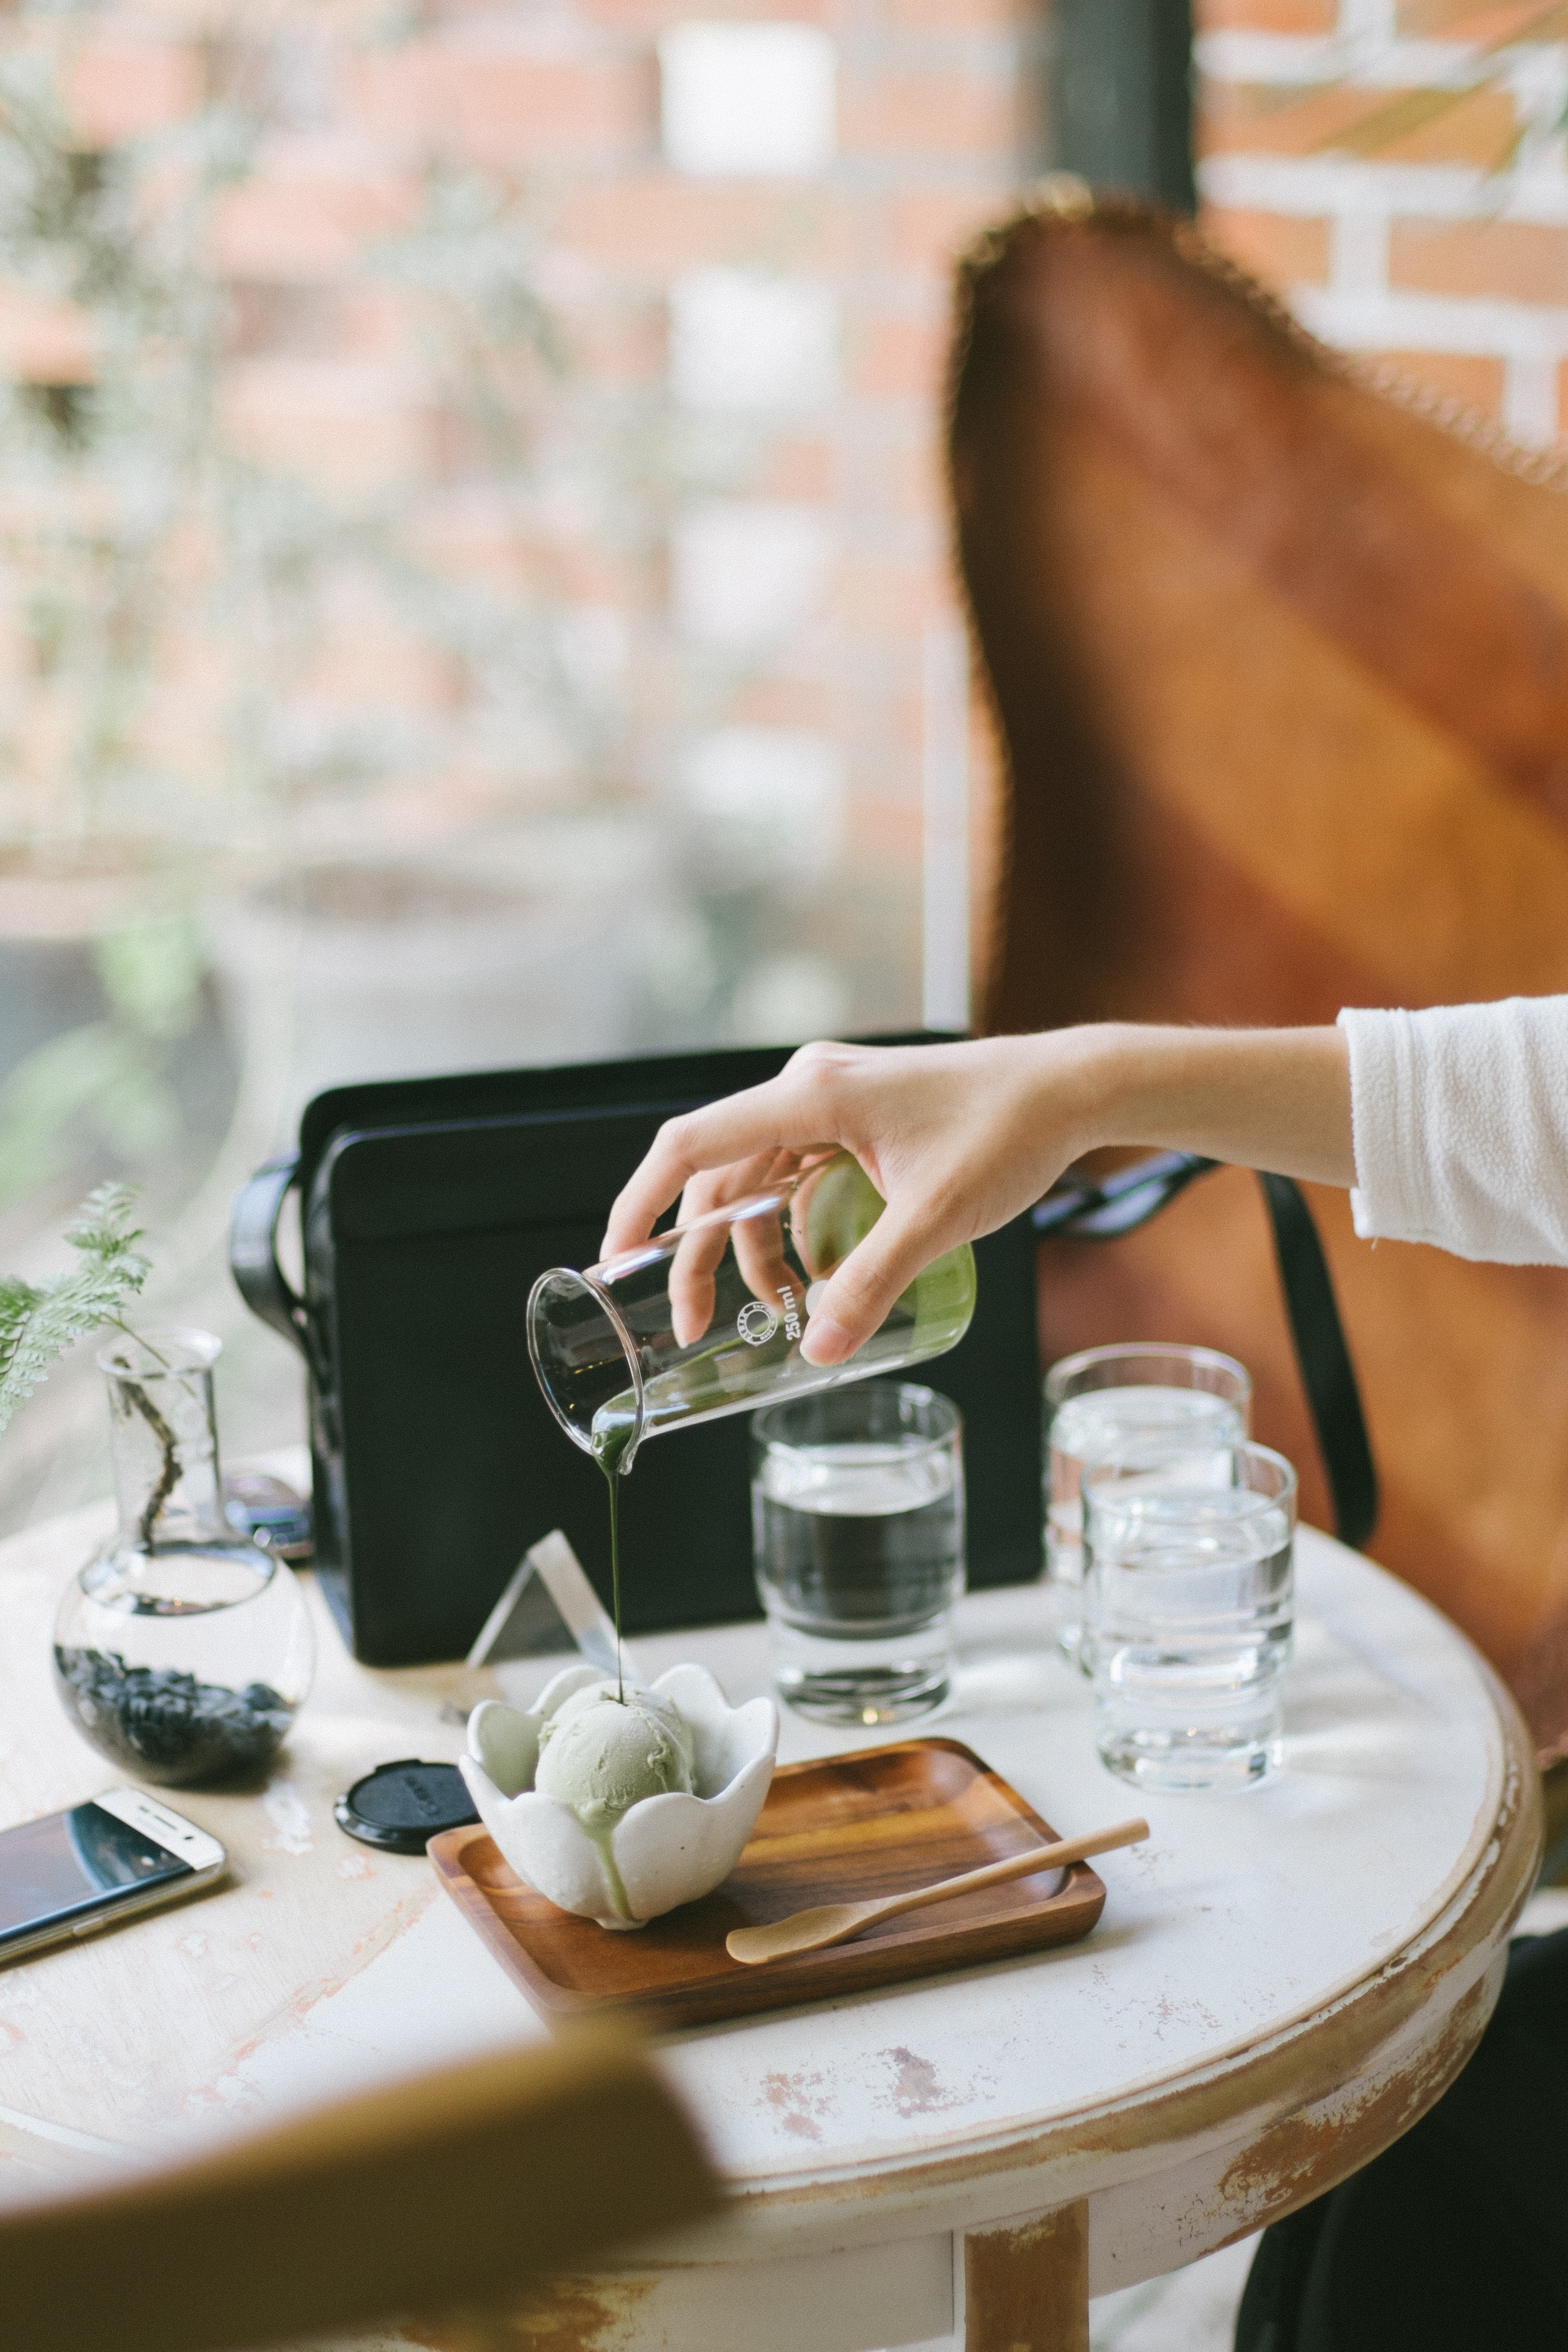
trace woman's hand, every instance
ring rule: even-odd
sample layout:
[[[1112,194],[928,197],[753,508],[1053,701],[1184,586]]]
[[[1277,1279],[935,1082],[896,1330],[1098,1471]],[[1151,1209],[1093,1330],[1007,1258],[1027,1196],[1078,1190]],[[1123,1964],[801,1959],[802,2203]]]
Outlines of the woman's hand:
[[[844,1361],[868,1338],[922,1267],[959,1244],[991,1232],[1034,1202],[1081,1148],[1078,1076],[1088,1032],[1063,1032],[1042,1037],[997,1039],[951,1046],[878,1048],[817,1043],[800,1049],[778,1078],[668,1122],[612,1211],[603,1252],[609,1256],[646,1240],[658,1216],[680,1193],[682,1221],[760,1190],[824,1151],[847,1148],[866,1170],[888,1206],[875,1226],[832,1277],[807,1326],[802,1353],[819,1365]],[[711,1272],[728,1235],[721,1224],[704,1236],[710,1245],[671,1270],[678,1319],[700,1336],[710,1309]]]
[[[992,1232],[1039,1198],[1070,1162],[1100,1145],[1182,1149],[1292,1176],[1347,1185],[1353,1182],[1347,1044],[1337,1028],[1224,1031],[1102,1024],[939,1046],[882,1048],[817,1043],[800,1048],[776,1079],[668,1122],[613,1208],[602,1251],[606,1257],[638,1245],[678,1194],[685,1219],[760,1190],[812,1157],[841,1148],[853,1153],[888,1205],[880,1218],[832,1276],[807,1325],[801,1352],[816,1364],[840,1363],[863,1344],[922,1267],[958,1244]],[[728,1234],[721,1224],[693,1248],[679,1277],[688,1287],[680,1309],[697,1336],[707,1327],[703,1298]]]

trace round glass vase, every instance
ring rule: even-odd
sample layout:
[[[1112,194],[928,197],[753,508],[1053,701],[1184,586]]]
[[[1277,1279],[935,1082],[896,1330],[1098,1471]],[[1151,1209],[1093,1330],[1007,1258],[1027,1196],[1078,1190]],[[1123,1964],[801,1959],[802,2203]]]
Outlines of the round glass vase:
[[[57,1687],[72,1721],[91,1745],[138,1780],[174,1787],[213,1785],[261,1773],[279,1747],[310,1686],[315,1641],[307,1608],[289,1569],[231,1528],[223,1514],[212,1373],[222,1342],[205,1331],[175,1330],[120,1339],[98,1356],[109,1389],[118,1528],[68,1585],[57,1616],[53,1651]]]

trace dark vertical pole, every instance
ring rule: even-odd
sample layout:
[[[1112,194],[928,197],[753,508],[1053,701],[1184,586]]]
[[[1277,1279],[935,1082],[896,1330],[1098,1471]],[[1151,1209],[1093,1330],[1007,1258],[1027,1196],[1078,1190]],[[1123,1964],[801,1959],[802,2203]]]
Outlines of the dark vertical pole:
[[[1094,184],[1153,197],[1185,214],[1195,210],[1191,125],[1192,14],[1190,0],[1054,0],[1050,103],[1052,164],[1077,173]]]

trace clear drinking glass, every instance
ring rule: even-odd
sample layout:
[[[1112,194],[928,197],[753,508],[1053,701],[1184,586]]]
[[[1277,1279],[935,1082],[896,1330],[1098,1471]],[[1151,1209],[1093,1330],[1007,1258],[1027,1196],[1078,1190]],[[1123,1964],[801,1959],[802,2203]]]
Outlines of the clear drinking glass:
[[[529,1352],[547,1402],[567,1434],[606,1469],[628,1470],[640,1442],[676,1427],[839,1386],[927,1360],[953,1346],[968,1328],[975,1300],[975,1263],[966,1244],[925,1268],[895,1303],[882,1325],[848,1362],[824,1369],[801,1355],[801,1341],[821,1286],[875,1223],[885,1205],[855,1160],[838,1153],[762,1193],[718,1208],[630,1252],[582,1271],[552,1268],[535,1282],[526,1312]]]
[[[1145,1448],[1160,1452],[1191,1444],[1201,1449],[1244,1440],[1249,1435],[1250,1377],[1237,1360],[1205,1348],[1155,1342],[1092,1349],[1061,1360],[1051,1368],[1044,1385],[1047,1444],[1045,1536],[1046,1573],[1055,1591],[1057,1636],[1064,1654],[1092,1673],[1092,1661],[1082,1648],[1083,1583],[1081,1479],[1085,1464]]]
[[[222,1505],[212,1373],[222,1342],[202,1330],[174,1330],[118,1339],[97,1360],[107,1379],[119,1526],[65,1591],[54,1631],[56,1686],[76,1727],[100,1752],[141,1780],[179,1787],[200,1786],[260,1772],[279,1748],[311,1684],[315,1640],[308,1611],[289,1567],[228,1525]]]
[[[753,1423],[752,1516],[754,1565],[769,1623],[776,1685],[787,1705],[819,1720],[868,1725],[897,1721],[927,1712],[946,1698],[952,1675],[952,1611],[964,1586],[964,1498],[961,1415],[950,1401],[920,1385],[882,1381],[770,1406]]]
[[[1163,1790],[1235,1789],[1259,1781],[1279,1767],[1281,1748],[1280,1680],[1290,1652],[1297,1474],[1282,1454],[1250,1443],[1215,1448],[1206,1456],[1187,1448],[1159,1462],[1147,1455],[1089,1464],[1082,1481],[1089,1636],[1093,1654],[1098,1752],[1110,1769],[1137,1785]]]

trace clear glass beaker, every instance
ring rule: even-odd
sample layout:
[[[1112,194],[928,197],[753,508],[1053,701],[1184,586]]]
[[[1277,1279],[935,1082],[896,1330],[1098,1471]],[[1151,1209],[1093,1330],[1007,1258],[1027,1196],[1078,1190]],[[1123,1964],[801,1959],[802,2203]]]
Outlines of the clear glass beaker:
[[[838,1153],[758,1194],[724,1205],[612,1260],[579,1271],[556,1267],[539,1277],[528,1300],[527,1334],[531,1362],[550,1407],[568,1435],[607,1470],[627,1470],[642,1440],[683,1426],[922,1363],[952,1348],[968,1328],[976,1297],[973,1254],[965,1243],[926,1267],[894,1304],[883,1324],[847,1362],[825,1368],[804,1358],[800,1345],[821,1286],[880,1215],[884,1204],[856,1160]]]

